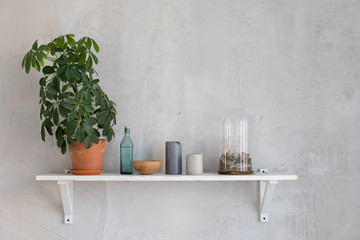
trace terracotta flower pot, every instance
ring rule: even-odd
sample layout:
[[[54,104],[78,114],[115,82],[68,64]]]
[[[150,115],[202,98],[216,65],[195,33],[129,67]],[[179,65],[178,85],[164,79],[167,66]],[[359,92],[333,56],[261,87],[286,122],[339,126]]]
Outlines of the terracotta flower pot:
[[[89,149],[85,149],[84,142],[80,143],[74,140],[72,145],[69,145],[70,155],[72,162],[72,168],[70,172],[77,175],[97,175],[103,172],[102,166],[104,153],[105,149],[106,139],[100,139],[98,144],[93,143]]]

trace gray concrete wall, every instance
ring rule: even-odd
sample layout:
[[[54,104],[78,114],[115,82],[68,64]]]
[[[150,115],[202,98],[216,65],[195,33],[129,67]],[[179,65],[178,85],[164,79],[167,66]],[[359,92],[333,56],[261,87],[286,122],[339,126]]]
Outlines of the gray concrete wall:
[[[22,1],[2,0],[0,11],[1,34],[0,43],[0,130],[0,239],[119,239],[140,240],[192,239],[196,240],[229,239],[287,240],[320,239],[359,239],[360,192],[360,113],[360,1],[271,0],[259,1],[232,0],[136,1],[86,0],[70,1]],[[99,63],[97,67],[103,88],[118,105],[118,123],[115,129],[116,138],[107,145],[104,167],[107,172],[119,170],[119,147],[125,124],[131,126],[136,159],[164,159],[164,142],[169,139],[182,141],[184,154],[192,152],[204,152],[206,171],[217,171],[217,155],[219,118],[225,109],[238,106],[251,114],[254,125],[252,148],[255,168],[265,167],[274,172],[299,174],[298,182],[281,182],[276,189],[270,212],[270,222],[264,225],[258,222],[257,184],[250,183],[75,183],[74,225],[64,225],[59,191],[55,182],[35,182],[35,175],[50,172],[59,172],[72,167],[68,155],[62,156],[51,138],[46,142],[41,142],[38,97],[38,81],[40,74],[33,71],[27,76],[20,66],[22,58],[35,39],[45,43],[58,35],[68,33],[93,37],[100,45]]]

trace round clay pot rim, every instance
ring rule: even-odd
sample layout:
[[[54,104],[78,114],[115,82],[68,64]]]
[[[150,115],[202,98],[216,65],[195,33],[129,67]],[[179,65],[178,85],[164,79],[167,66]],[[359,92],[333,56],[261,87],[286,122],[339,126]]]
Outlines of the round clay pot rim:
[[[97,138],[100,140],[107,140],[107,138],[102,136],[102,137]],[[76,141],[78,141],[74,138],[71,140]]]

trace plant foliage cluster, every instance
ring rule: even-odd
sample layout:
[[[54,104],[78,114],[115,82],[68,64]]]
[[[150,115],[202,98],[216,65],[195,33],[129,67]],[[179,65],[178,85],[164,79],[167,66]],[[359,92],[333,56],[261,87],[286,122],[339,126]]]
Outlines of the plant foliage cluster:
[[[38,45],[38,40],[35,41],[30,51],[25,54],[22,62],[22,66],[28,74],[32,68],[44,74],[39,80],[40,90],[40,119],[42,120],[41,131],[41,138],[45,141],[46,132],[50,135],[55,135],[57,145],[63,154],[66,152],[67,144],[71,145],[74,138],[79,143],[84,142],[85,148],[89,148],[94,143],[98,143],[101,133],[109,142],[115,135],[113,127],[116,123],[116,114],[115,103],[108,98],[99,85],[99,79],[95,77],[97,74],[93,67],[94,64],[98,64],[98,59],[93,51],[99,53],[99,46],[94,40],[88,37],[83,37],[76,42],[74,34],[67,34],[56,38],[47,44]]]

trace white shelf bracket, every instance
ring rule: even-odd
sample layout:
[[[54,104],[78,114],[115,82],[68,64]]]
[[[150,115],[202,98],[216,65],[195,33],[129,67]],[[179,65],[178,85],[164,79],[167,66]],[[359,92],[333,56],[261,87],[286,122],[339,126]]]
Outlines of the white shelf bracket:
[[[64,213],[64,223],[67,224],[72,224],[73,222],[73,181],[57,181],[58,186],[59,185],[62,201]]]
[[[270,205],[272,199],[275,186],[278,182],[277,180],[271,180],[269,181],[261,181],[259,182],[260,186],[259,185],[260,191],[260,222],[268,222],[269,218],[268,216]]]

